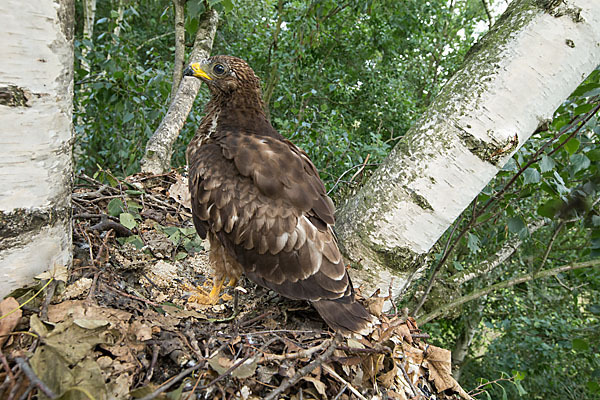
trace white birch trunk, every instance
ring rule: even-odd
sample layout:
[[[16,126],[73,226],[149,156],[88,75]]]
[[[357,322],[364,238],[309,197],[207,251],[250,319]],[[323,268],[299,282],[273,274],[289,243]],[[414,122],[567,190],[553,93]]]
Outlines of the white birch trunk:
[[[0,5],[0,128],[0,216],[0,296],[4,296],[12,290],[30,282],[33,277],[56,265],[69,266],[71,262],[71,214],[70,199],[72,176],[73,23],[74,19],[74,0],[1,0]]]
[[[96,5],[96,0],[83,0],[84,21],[83,32],[83,36],[88,38],[91,40],[93,37],[93,31],[95,19]]]
[[[409,131],[362,189],[339,210],[336,228],[346,255],[360,266],[353,275],[355,282],[364,284],[367,292],[378,287],[386,294],[390,281],[394,277],[393,293],[397,294],[419,274],[426,254],[446,230],[542,122],[550,120],[554,111],[600,62],[600,0],[572,0],[551,2],[516,0],[468,57],[462,69],[450,80],[425,114]]]

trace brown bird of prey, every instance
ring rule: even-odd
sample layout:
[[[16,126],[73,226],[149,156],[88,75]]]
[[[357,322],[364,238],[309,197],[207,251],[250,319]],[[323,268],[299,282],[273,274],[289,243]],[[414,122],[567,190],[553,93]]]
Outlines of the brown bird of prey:
[[[209,260],[214,270],[213,290],[200,302],[215,304],[226,278],[233,286],[242,273],[256,283],[289,298],[310,301],[329,326],[336,331],[366,333],[371,325],[371,315],[355,300],[353,287],[347,272],[332,229],[334,222],[334,204],[327,195],[317,170],[305,152],[286,139],[273,128],[266,116],[258,77],[244,60],[229,56],[214,56],[202,62],[190,64],[184,75],[197,77],[207,84],[212,96],[205,109],[206,114],[187,149],[190,188],[194,225],[201,238],[208,237],[210,244]]]

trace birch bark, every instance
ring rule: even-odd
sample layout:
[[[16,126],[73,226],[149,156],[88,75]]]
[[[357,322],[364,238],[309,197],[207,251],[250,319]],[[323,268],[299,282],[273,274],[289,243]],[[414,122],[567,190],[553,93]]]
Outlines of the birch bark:
[[[353,280],[363,284],[367,292],[379,288],[386,294],[390,279],[394,279],[393,293],[397,294],[415,278],[425,266],[425,256],[444,232],[535,130],[537,126],[550,119],[554,111],[600,62],[600,1],[572,0],[557,2],[537,0],[516,0],[468,56],[463,66],[447,84],[426,113],[409,131],[361,190],[339,209],[336,226],[340,242],[346,255],[359,266],[353,275]]]
[[[71,262],[71,216],[70,197],[72,181],[72,129],[74,0],[68,0],[3,0],[0,5],[0,124],[2,131],[0,138],[0,241],[0,297],[29,282],[36,275],[56,265],[69,266]]]

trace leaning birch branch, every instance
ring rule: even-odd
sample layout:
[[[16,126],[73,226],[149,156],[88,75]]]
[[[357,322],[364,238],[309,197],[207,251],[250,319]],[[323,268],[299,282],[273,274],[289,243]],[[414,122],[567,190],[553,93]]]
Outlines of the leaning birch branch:
[[[480,263],[474,268],[458,272],[448,279],[449,281],[455,284],[461,285],[473,279],[486,274],[490,272],[499,266],[515,253],[515,252],[521,245],[523,241],[518,236],[508,241],[491,257]],[[546,221],[542,219],[533,222],[528,225],[527,228],[530,234],[532,234],[542,227],[546,225]]]
[[[184,9],[186,0],[173,0],[174,10],[175,18],[174,16],[175,24],[175,55],[173,73],[173,81],[170,99],[174,100],[183,76],[183,71],[185,59],[185,33],[184,18],[185,20]]]
[[[600,266],[600,258],[588,261],[566,265],[546,270],[544,270],[534,274],[528,273],[507,281],[504,281],[482,289],[460,298],[446,305],[439,308],[434,311],[419,318],[416,319],[419,326],[428,322],[465,303],[477,299],[494,291],[509,287],[535,279],[553,276],[566,271],[584,268]]]
[[[200,79],[183,79],[174,98],[171,103],[168,111],[155,132],[146,145],[145,155],[141,161],[142,172],[157,174],[165,172],[170,168],[170,160],[173,152],[172,147],[191,109],[200,87]],[[207,9],[202,16],[190,57],[190,62],[195,62],[207,58],[211,51],[218,21],[218,13],[213,9]]]

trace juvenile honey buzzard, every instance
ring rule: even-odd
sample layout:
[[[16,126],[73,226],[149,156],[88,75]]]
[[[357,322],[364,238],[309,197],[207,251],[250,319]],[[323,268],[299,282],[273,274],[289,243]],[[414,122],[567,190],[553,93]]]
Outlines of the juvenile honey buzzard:
[[[354,299],[354,290],[336,242],[332,227],[334,223],[334,208],[315,167],[304,151],[282,136],[273,128],[265,114],[258,77],[244,60],[229,56],[214,56],[203,62],[191,64],[185,71],[185,75],[197,77],[207,84],[212,97],[205,107],[206,114],[187,150],[189,178],[194,224],[200,236],[210,240],[210,259],[214,272],[214,287],[205,302],[216,303],[226,277],[232,284],[243,273],[251,280],[288,298],[308,300],[332,329],[344,332],[366,333],[371,325],[371,315]]]

